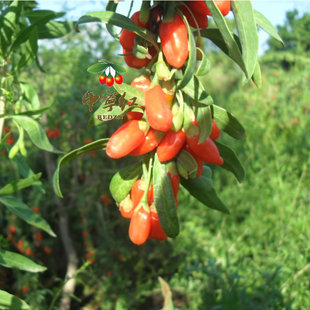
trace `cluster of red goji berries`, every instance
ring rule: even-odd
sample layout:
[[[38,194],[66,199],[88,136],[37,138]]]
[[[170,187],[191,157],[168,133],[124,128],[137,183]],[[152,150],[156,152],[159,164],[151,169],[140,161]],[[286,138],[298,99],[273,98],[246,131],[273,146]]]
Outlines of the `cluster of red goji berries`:
[[[222,165],[223,160],[214,141],[220,136],[220,132],[214,120],[212,120],[212,130],[209,136],[201,142],[200,135],[200,129],[190,102],[182,103],[182,107],[175,93],[175,87],[176,82],[173,75],[162,74],[160,65],[165,66],[170,73],[173,68],[182,70],[185,65],[189,55],[188,32],[185,18],[191,27],[198,28],[207,28],[209,11],[204,1],[174,3],[174,15],[167,17],[167,8],[166,4],[157,3],[150,9],[148,21],[140,12],[133,13],[131,20],[140,27],[150,30],[156,38],[159,49],[157,50],[147,42],[139,41],[137,34],[126,29],[122,30],[120,37],[124,58],[128,66],[139,69],[145,67],[144,73],[133,80],[131,86],[141,91],[144,95],[144,105],[141,105],[141,110],[127,112],[124,123],[110,138],[105,151],[109,157],[117,159],[128,155],[141,156],[143,170],[139,174],[125,198],[118,202],[122,216],[130,219],[129,236],[132,242],[136,244],[142,244],[149,238],[160,240],[167,240],[167,235],[160,223],[155,203],[152,164],[146,169],[143,163],[151,158],[157,157],[160,162],[165,165],[166,172],[170,179],[176,206],[178,207],[178,197],[180,176],[186,178],[199,178],[203,170],[203,163]],[[223,15],[229,14],[230,6],[230,1],[215,1]],[[194,175],[187,167],[186,160],[180,159],[181,153],[195,163],[196,167]],[[136,54],[138,44],[142,44],[146,55]],[[185,112],[184,105],[188,106]]]
[[[59,138],[60,134],[60,130],[57,128],[53,129],[47,128],[46,131],[47,132],[47,136],[51,139],[55,138]]]
[[[5,139],[5,143],[9,145],[13,145],[15,141],[13,137],[13,133],[12,132],[10,133],[9,134],[6,140]],[[4,128],[4,132],[6,133],[10,132],[10,128],[11,127],[7,126],[5,127]]]

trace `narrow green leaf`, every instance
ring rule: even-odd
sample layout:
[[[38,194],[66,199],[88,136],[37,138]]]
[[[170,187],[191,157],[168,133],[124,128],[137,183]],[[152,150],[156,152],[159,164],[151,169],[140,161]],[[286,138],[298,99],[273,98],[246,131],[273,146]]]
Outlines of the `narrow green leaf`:
[[[109,33],[114,39],[119,40],[119,36],[117,31],[116,30],[114,26],[108,23],[106,26],[107,29]],[[112,1],[108,1],[108,3],[106,7],[106,11],[116,12],[117,6],[118,6],[118,2]]]
[[[134,23],[131,19],[124,16],[120,14],[110,11],[106,11],[102,12],[91,12],[83,16],[78,20],[77,25],[78,26],[81,24],[93,22],[102,22],[120,27],[123,29],[126,29],[135,33],[155,46],[157,46],[157,44],[153,34],[148,30],[141,27]]]
[[[22,44],[31,38],[31,34],[32,34],[34,29],[38,26],[40,27],[48,22],[48,21],[53,19],[59,17],[59,13],[56,13],[52,11],[49,12],[40,16],[40,18],[37,18],[35,22],[34,22],[29,26],[24,28],[17,34],[16,38],[11,47],[9,53],[16,49]]]
[[[159,275],[158,279],[160,283],[163,297],[164,297],[164,304],[162,310],[176,310],[174,307],[173,303],[172,294],[169,284],[162,278]]]
[[[202,59],[200,61],[199,65],[195,74],[198,77],[202,77],[204,76],[209,72],[210,68],[210,63],[203,50],[199,48],[197,48],[197,51],[202,55]]]
[[[0,290],[0,308],[4,310],[28,310],[31,308],[30,307],[26,302],[19,298],[13,295],[6,292],[7,291]]]
[[[28,43],[31,49],[31,50],[33,57],[35,57],[37,56],[38,46],[38,27],[36,26],[34,26],[31,31],[29,35]]]
[[[25,16],[27,16],[32,24],[36,23],[41,20],[45,18],[51,19],[63,17],[66,13],[64,12],[55,12],[51,10],[29,10],[25,11]]]
[[[0,195],[9,195],[15,192],[28,187],[31,186],[36,183],[36,181],[40,179],[41,175],[41,173],[39,173],[37,174],[32,176],[28,178],[16,180],[8,184],[1,188],[0,189]]]
[[[179,224],[177,210],[176,202],[173,193],[172,185],[164,164],[159,161],[157,154],[155,154],[154,160],[153,173],[154,195],[154,202],[158,212],[158,216],[162,227],[165,232],[168,236],[172,238],[176,237],[179,233]]]
[[[12,115],[10,116],[19,115],[23,115],[30,116],[40,114],[48,110],[53,105],[51,105],[38,109],[34,110],[30,110],[22,112]]]
[[[40,107],[39,97],[38,97],[37,93],[34,88],[32,84],[24,82],[21,82],[20,84],[23,94],[24,98],[31,103],[32,109],[35,110],[39,109]]]
[[[279,35],[276,29],[266,17],[258,11],[254,10],[254,15],[255,21],[258,27],[262,29],[271,36],[275,39],[283,44],[284,47],[284,43],[282,39]]]
[[[259,60],[257,59],[254,71],[252,78],[253,81],[258,88],[260,88],[262,85],[262,78],[261,71],[260,67]]]
[[[189,83],[195,72],[196,66],[196,47],[195,40],[189,25],[187,21],[183,15],[183,21],[185,22],[187,30],[188,36],[188,44],[189,54],[187,63],[185,71],[183,76],[181,80],[178,82],[177,87],[178,89],[182,89]]]
[[[17,115],[10,116],[10,118],[12,118],[17,121],[20,126],[26,131],[30,138],[33,143],[40,149],[50,152],[61,154],[62,152],[56,149],[49,141],[47,136],[45,132],[39,123],[35,120],[27,116]]]
[[[71,21],[67,21],[63,22],[51,20],[47,23],[39,27],[38,38],[41,39],[51,39],[58,38],[62,37],[71,32],[74,28],[74,22]]]
[[[184,150],[181,150],[177,156],[176,159],[176,165],[179,175],[186,179],[193,177],[193,178],[196,176],[198,168],[197,162],[193,156],[193,155],[188,152]]]
[[[43,230],[53,237],[56,237],[55,233],[52,230],[49,224],[37,213],[31,210],[27,205],[17,198],[12,196],[0,196],[0,203],[4,204],[9,210],[29,224]]]
[[[114,84],[113,86],[116,91],[121,95],[123,95],[126,91],[126,94],[125,99],[129,100],[134,97],[136,97],[136,104],[138,104],[140,106],[144,106],[145,104],[145,100],[144,93],[141,91],[135,88],[130,85],[123,82],[122,84]]]
[[[130,166],[124,168],[117,172],[112,178],[109,187],[109,189],[113,198],[116,202],[120,202],[126,198],[136,180],[141,176],[142,170],[141,163],[137,163]]]
[[[70,162],[81,155],[87,152],[94,151],[104,150],[106,146],[106,144],[108,140],[107,138],[103,139],[98,140],[66,153],[63,157],[60,158],[58,162],[56,171],[54,172],[53,179],[53,185],[55,193],[61,198],[63,198],[63,196],[61,192],[59,180],[60,169],[61,169],[63,165]]]
[[[224,163],[221,167],[227,170],[232,172],[240,183],[243,181],[245,175],[245,171],[242,165],[234,151],[232,149],[225,145],[220,143],[221,142],[214,141],[217,146],[218,149],[222,158],[224,159]]]
[[[127,71],[125,68],[117,64],[111,64],[111,65],[115,71],[117,71],[119,73],[123,73]]]
[[[215,0],[209,0],[205,2],[210,11],[214,21],[216,24],[225,44],[227,48],[228,55],[234,60],[236,61],[236,62],[245,73],[247,75],[246,69],[243,60],[240,48],[234,38],[233,34],[229,28],[227,24],[226,20],[222,14],[221,13],[214,1]],[[206,31],[203,31],[205,30],[201,31],[202,37],[204,32]]]
[[[9,136],[11,134],[9,132],[5,134],[2,138],[0,144],[0,152],[4,146],[5,142]]]
[[[103,63],[98,63],[93,65],[89,67],[88,67],[87,71],[91,73],[98,73],[104,70],[108,67],[109,67],[109,64]]]
[[[199,139],[198,144],[200,144],[204,142],[210,135],[212,130],[212,111],[210,106],[198,104],[196,104],[198,103],[194,104],[194,111],[196,120],[198,124],[199,130]]]
[[[255,67],[257,59],[258,49],[259,45],[259,41],[256,24],[254,18],[253,9],[251,1],[232,1],[231,4],[234,15],[242,49],[242,56],[245,66],[248,78],[251,78],[254,72]]]
[[[213,104],[212,106],[213,116],[219,128],[234,138],[240,140],[245,139],[246,137],[245,129],[235,117],[225,109]]]
[[[41,272],[46,270],[47,268],[43,266],[37,264],[28,258],[22,255],[9,251],[1,249],[0,250],[0,265],[1,265],[7,268],[13,268],[30,272]]]
[[[208,207],[222,212],[230,214],[227,208],[217,195],[216,191],[212,187],[212,179],[208,178],[204,176],[202,176],[197,179],[187,179],[181,178],[181,183],[184,188],[193,196],[202,203]]]
[[[202,84],[199,79],[195,76],[193,76],[187,85],[183,88],[183,92],[193,99],[197,102],[202,103],[200,104],[211,105],[213,102],[212,97],[206,92]]]

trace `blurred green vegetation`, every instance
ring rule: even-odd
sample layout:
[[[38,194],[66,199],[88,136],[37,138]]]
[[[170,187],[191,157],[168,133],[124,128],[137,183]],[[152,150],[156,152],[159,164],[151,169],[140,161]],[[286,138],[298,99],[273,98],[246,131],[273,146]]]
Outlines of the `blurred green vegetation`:
[[[79,273],[72,309],[81,309],[87,305],[88,309],[162,309],[163,300],[158,280],[159,275],[168,282],[172,291],[175,308],[183,309],[241,310],[246,309],[310,309],[310,295],[309,196],[310,180],[309,173],[310,87],[310,68],[306,63],[293,63],[287,69],[274,53],[262,57],[263,86],[260,90],[250,84],[244,84],[240,72],[225,55],[210,51],[211,70],[206,79],[206,87],[214,98],[215,103],[226,108],[240,119],[247,131],[247,141],[235,141],[223,133],[220,140],[232,145],[244,164],[246,171],[245,181],[240,185],[227,171],[216,168],[214,172],[215,187],[231,211],[231,215],[225,215],[204,207],[181,189],[179,213],[181,224],[181,234],[175,239],[161,243],[151,240],[141,247],[132,245],[128,237],[128,221],[122,218],[112,198],[102,199],[101,195],[109,195],[108,186],[111,176],[122,165],[128,164],[128,160],[111,160],[102,152],[86,155],[67,167],[61,174],[61,183],[64,194],[64,204],[70,220],[69,228],[79,257],[79,267],[85,262],[85,253],[93,252],[94,263]],[[87,67],[102,58],[118,62],[118,44],[107,40],[107,34],[103,28],[90,27],[86,32],[68,35],[64,39],[42,45],[40,49],[40,62],[47,73],[40,73],[35,67],[20,78],[36,85],[42,105],[53,105],[41,122],[51,129],[60,128],[60,138],[51,141],[61,150],[68,151],[84,144],[86,140],[107,137],[119,126],[120,121],[113,121],[97,127],[88,127],[87,123],[90,116],[87,105],[82,105],[82,96],[88,90],[102,92],[96,76],[86,72]],[[66,262],[60,238],[53,240],[44,233],[41,247],[34,248],[35,232],[15,218],[17,237],[34,249],[36,261],[41,261],[48,267],[48,271],[40,275],[31,275],[18,271],[8,271],[4,288],[24,298],[31,305],[31,309],[48,309],[52,299],[60,289],[66,268]],[[45,184],[46,194],[34,190],[24,192],[59,235],[54,193],[46,175],[41,179]],[[42,155],[34,149],[28,149],[27,162],[35,172],[46,170]],[[123,76],[129,80],[135,75],[135,71],[130,71]],[[9,215],[4,227],[8,228],[13,220]],[[30,289],[26,295],[21,292],[22,285]],[[53,251],[50,255],[42,249],[47,246]],[[6,248],[13,247],[7,240]],[[53,155],[52,160],[56,162],[57,157]]]

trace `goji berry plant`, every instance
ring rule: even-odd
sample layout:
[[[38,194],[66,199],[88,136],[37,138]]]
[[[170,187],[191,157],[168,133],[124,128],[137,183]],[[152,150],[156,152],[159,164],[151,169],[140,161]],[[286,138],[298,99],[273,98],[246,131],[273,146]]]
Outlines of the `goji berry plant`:
[[[31,1],[25,2],[15,1],[9,2],[1,1],[0,6],[0,117],[1,185],[0,189],[1,221],[6,218],[11,223],[6,235],[8,240],[21,254],[8,250],[0,243],[0,266],[37,273],[47,269],[32,260],[34,253],[34,245],[24,241],[20,235],[20,228],[16,223],[18,218],[33,226],[35,247],[39,248],[42,238],[40,230],[47,232],[50,236],[57,237],[50,226],[35,209],[28,206],[27,196],[21,193],[35,185],[38,191],[43,190],[41,179],[42,172],[36,173],[28,166],[26,158],[29,151],[28,136],[33,145],[39,149],[53,153],[62,153],[51,144],[48,138],[59,138],[59,129],[46,129],[47,135],[37,119],[50,107],[40,107],[38,95],[33,85],[23,80],[22,73],[29,64],[36,64],[39,70],[43,70],[38,59],[38,40],[45,38],[57,38],[61,37],[73,29],[73,23],[59,22],[53,20],[64,14],[51,11],[35,9],[36,3]],[[0,309],[29,309],[28,305],[22,300],[4,290],[0,290]],[[22,283],[19,288],[24,296],[30,289]],[[47,254],[51,252],[50,248],[46,247],[41,251]]]
[[[107,29],[113,37],[119,39],[125,61],[128,66],[140,70],[136,78],[129,84],[116,82],[113,86],[113,76],[104,79],[102,74],[110,64],[103,60],[89,67],[88,72],[100,74],[99,81],[113,87],[127,102],[122,110],[117,105],[108,112],[112,115],[124,115],[124,121],[120,128],[108,139],[101,139],[71,152],[60,159],[54,178],[54,187],[57,194],[62,197],[59,184],[59,170],[62,164],[87,151],[105,149],[107,156],[116,159],[134,155],[136,162],[113,175],[110,185],[110,191],[124,218],[130,218],[129,237],[133,243],[141,245],[149,238],[164,240],[168,237],[174,238],[179,234],[178,203],[179,185],[208,207],[225,213],[229,213],[225,203],[219,198],[213,185],[212,171],[217,166],[233,173],[240,183],[244,177],[244,170],[234,151],[228,146],[218,141],[219,137],[226,134],[236,139],[245,139],[246,135],[243,127],[236,117],[218,104],[206,90],[206,75],[209,69],[209,61],[202,39],[210,40],[239,66],[248,81],[252,80],[259,87],[261,83],[260,67],[258,61],[258,40],[257,27],[262,28],[278,39],[277,34],[266,19],[259,13],[254,10],[250,1],[163,1],[159,2],[143,1],[140,11],[136,12],[129,18],[116,12],[118,4],[110,1],[105,12],[93,12],[81,17],[77,23],[77,29],[82,24],[92,22],[103,22],[107,24]],[[233,33],[228,26],[225,16],[232,10],[237,29],[237,34]],[[115,26],[123,28],[118,38]],[[213,27],[208,28],[210,15],[214,23]],[[136,98],[136,105],[131,105],[132,98]],[[95,113],[104,108],[104,102]]]

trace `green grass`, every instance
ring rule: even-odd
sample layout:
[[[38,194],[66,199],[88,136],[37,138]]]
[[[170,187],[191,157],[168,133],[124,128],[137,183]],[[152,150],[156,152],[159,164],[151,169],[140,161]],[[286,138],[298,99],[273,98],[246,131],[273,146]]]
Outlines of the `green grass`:
[[[181,286],[188,294],[190,309],[310,309],[310,292],[309,288],[310,264],[309,187],[309,159],[310,141],[308,137],[310,126],[309,112],[310,78],[309,70],[299,70],[288,72],[265,68],[264,73],[264,85],[262,89],[243,87],[233,92],[229,98],[219,95],[215,99],[236,115],[246,128],[248,137],[245,142],[234,141],[222,135],[222,140],[233,144],[246,169],[246,178],[242,184],[237,184],[232,175],[217,168],[214,174],[217,188],[221,197],[229,207],[231,215],[223,215],[206,208],[185,195],[181,199],[180,213],[183,222],[181,236],[175,241],[176,251],[182,248],[187,254],[179,269],[170,282],[172,287]]]

